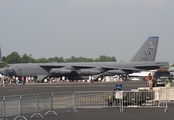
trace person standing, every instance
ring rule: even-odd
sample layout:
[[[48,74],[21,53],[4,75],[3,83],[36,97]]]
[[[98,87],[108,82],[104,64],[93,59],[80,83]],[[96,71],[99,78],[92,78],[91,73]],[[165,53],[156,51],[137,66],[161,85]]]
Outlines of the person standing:
[[[150,72],[147,77],[146,75],[147,84],[149,88],[150,87],[151,90],[153,86],[152,77],[151,73]]]
[[[23,86],[24,84],[24,79],[25,81],[24,76],[21,77],[22,83]]]
[[[18,85],[19,79],[16,75],[15,82],[16,80],[16,85]]]
[[[31,78],[32,77],[28,76],[28,82],[31,83]]]
[[[93,78],[91,74],[89,77],[90,82],[93,83]]]
[[[13,83],[16,84],[16,77],[14,75],[12,78]]]
[[[3,76],[1,80],[2,80],[2,86],[5,87],[5,76]]]
[[[62,76],[62,81],[65,82],[65,76]]]
[[[103,81],[106,81],[106,76],[103,75]]]
[[[33,76],[30,78],[32,83],[34,82],[34,77]]]

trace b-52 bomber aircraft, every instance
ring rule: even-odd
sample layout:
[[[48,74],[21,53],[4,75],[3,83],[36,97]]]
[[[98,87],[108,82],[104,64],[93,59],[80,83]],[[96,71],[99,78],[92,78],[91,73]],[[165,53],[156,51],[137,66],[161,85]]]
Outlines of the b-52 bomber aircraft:
[[[19,76],[17,77],[25,76],[29,76],[38,77],[40,81],[41,80],[42,80],[48,76],[53,77],[60,77],[65,76],[63,77],[68,77],[69,80],[83,80],[88,79],[91,74],[94,79],[97,79],[102,76],[112,76],[118,74],[129,74],[134,72],[138,72],[144,70],[150,70],[162,68],[167,68],[169,67],[169,63],[165,61],[166,62],[159,62],[155,61],[155,60],[159,38],[160,37],[153,36],[148,38],[129,62],[88,62],[68,63],[35,63],[15,64],[10,64],[5,67],[0,69],[0,73],[9,76]]]

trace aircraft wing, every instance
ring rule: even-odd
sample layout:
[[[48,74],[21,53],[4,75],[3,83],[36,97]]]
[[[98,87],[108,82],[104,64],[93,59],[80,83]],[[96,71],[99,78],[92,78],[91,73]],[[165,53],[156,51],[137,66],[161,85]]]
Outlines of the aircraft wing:
[[[79,73],[80,74],[86,75],[93,74],[91,75],[100,74],[102,73],[105,72],[112,70],[116,71],[115,70],[119,71],[120,69],[117,67],[101,66],[93,64],[87,64],[89,63],[83,64],[75,64],[71,63],[69,64],[62,63],[58,64],[40,64],[39,66],[46,70],[47,71],[53,74],[69,74],[75,72]]]
[[[73,70],[86,69],[101,69],[105,71],[110,70],[114,70],[112,69],[117,70],[120,68],[116,67],[112,67],[104,66],[97,67],[99,66],[89,65],[67,65],[69,66],[65,65],[57,65],[46,64],[42,65],[39,65],[40,67],[45,68],[68,68],[66,69],[71,68],[75,69]]]
[[[92,74],[92,75],[99,74],[106,72],[112,73],[115,74],[125,74],[129,73],[138,72],[143,69],[144,70],[149,70],[149,68],[153,69],[157,69],[161,66],[158,64],[153,64],[147,65],[149,64],[136,65],[132,68],[119,67],[107,66],[103,66],[92,64],[87,63],[85,64],[78,64],[68,63],[64,64],[66,63],[62,63],[58,64],[40,64],[40,68],[41,67],[47,71],[54,74],[68,74],[74,72],[78,72],[79,74],[83,74],[87,75]]]
[[[75,71],[82,70],[84,71],[85,70],[91,71],[89,70],[98,70],[97,74],[98,73],[106,72],[108,71],[112,71],[120,73],[120,71],[125,71],[123,72],[128,73],[133,72],[138,70],[135,68],[124,68],[120,67],[104,66],[98,66],[87,64],[76,65],[70,64],[72,65],[68,64],[70,65],[65,65],[61,64],[63,65],[59,64],[61,65],[53,64],[43,64],[45,65],[41,65],[39,66],[43,68],[44,69],[49,69],[47,70],[52,69],[63,70],[61,69],[66,70],[64,69],[69,70]],[[144,66],[140,65],[135,67],[139,68],[137,69],[142,69],[140,68],[144,69],[149,67],[151,66]]]
[[[82,65],[76,66],[70,65],[66,66],[68,65],[51,65],[47,64],[49,65],[39,65],[40,67],[45,68],[61,68],[68,67],[66,68],[71,67],[72,67],[77,70],[77,69],[81,69],[84,68],[82,69],[87,68],[85,69],[96,68],[93,66]]]

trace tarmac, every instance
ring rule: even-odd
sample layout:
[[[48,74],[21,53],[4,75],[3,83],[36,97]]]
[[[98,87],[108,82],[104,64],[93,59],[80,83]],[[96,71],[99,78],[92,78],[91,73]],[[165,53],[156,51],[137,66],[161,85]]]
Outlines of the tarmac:
[[[29,120],[29,119],[38,120],[58,120],[56,119],[65,120],[109,120],[140,120],[173,120],[174,118],[174,104],[169,104],[168,108],[166,113],[164,113],[164,108],[135,108],[137,107],[131,108],[125,108],[123,112],[119,112],[119,108],[90,108],[76,109],[80,112],[79,113],[75,113],[71,110],[68,114],[67,111],[68,109],[57,110],[55,111],[58,115],[51,114],[44,116],[44,118],[39,117],[30,118],[30,114],[24,116]],[[128,91],[132,89],[137,89],[138,87],[142,87],[146,86],[146,82],[144,81],[128,81],[124,82],[97,82],[92,84],[90,83],[82,83],[78,82],[70,83],[34,83],[23,85],[7,85],[4,87],[0,87],[0,96],[22,95],[29,94],[39,94],[56,92],[77,91],[112,91],[115,87],[115,85],[123,85],[123,89],[124,91]],[[14,117],[11,117],[7,119],[10,120],[14,119]],[[44,115],[44,112],[40,114]]]

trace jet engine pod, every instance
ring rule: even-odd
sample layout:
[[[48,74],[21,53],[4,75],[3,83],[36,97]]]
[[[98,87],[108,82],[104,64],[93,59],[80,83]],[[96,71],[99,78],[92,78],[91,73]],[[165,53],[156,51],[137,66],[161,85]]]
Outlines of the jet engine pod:
[[[110,73],[117,74],[125,74],[126,72],[122,70],[109,70],[106,72]]]
[[[51,70],[50,68],[50,73],[53,74],[68,74],[72,72],[72,71],[68,69],[58,68],[52,68]]]
[[[80,69],[79,73],[83,75],[91,75],[100,74],[102,72],[100,70],[90,69]]]
[[[102,74],[106,76],[111,76],[117,74],[126,74],[126,72],[121,70],[109,70],[103,73]]]

